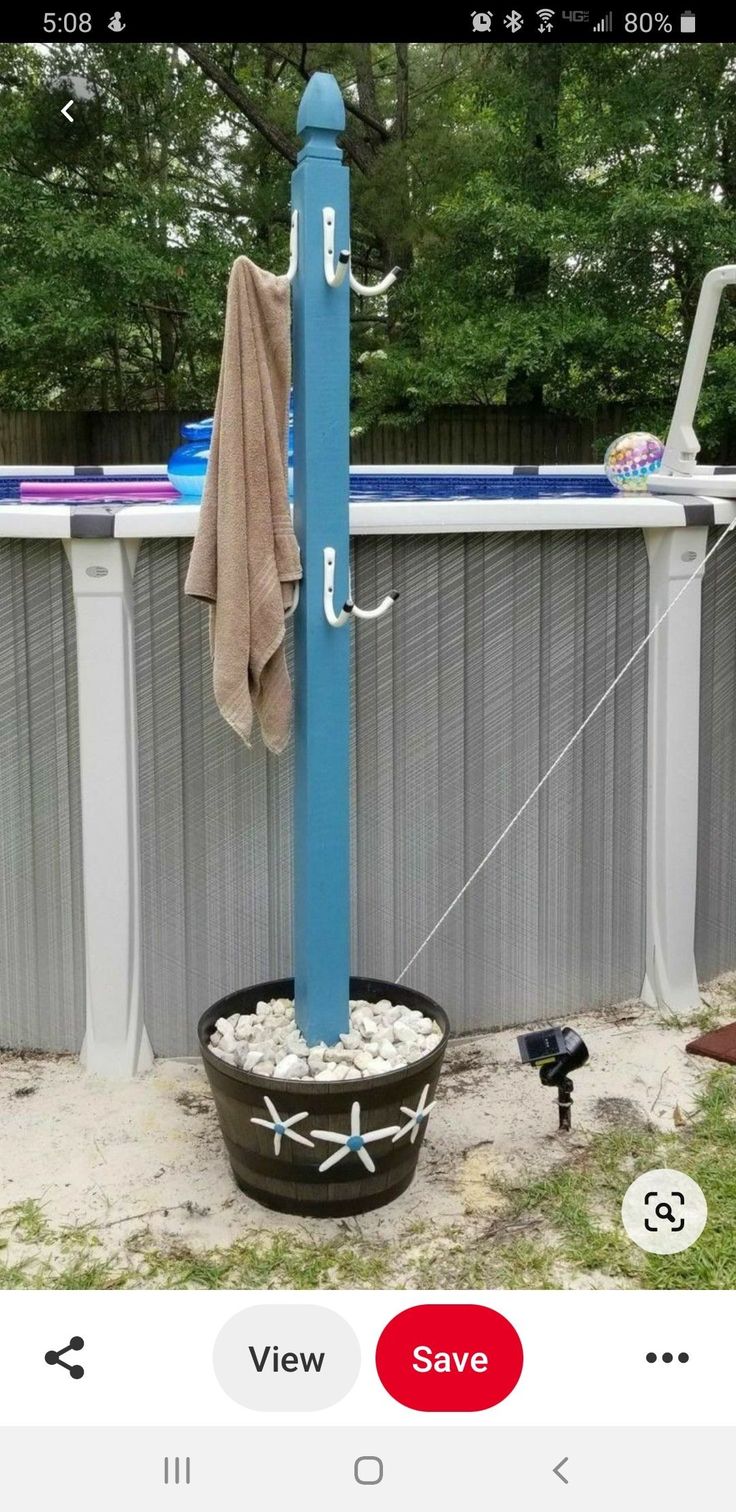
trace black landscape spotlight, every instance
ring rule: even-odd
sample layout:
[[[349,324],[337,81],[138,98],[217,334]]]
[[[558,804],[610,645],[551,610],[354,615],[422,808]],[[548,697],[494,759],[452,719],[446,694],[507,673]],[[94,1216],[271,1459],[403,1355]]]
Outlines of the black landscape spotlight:
[[[586,1064],[589,1058],[587,1046],[577,1031],[568,1027],[561,1028],[553,1027],[522,1034],[517,1039],[522,1062],[538,1068],[542,1085],[557,1088],[557,1096],[560,1132],[569,1132],[571,1128],[571,1116],[573,1083],[569,1073]]]

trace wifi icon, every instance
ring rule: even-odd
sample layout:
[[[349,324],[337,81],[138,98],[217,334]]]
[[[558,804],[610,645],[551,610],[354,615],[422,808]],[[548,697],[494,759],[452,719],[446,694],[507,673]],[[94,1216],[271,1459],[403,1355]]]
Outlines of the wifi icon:
[[[553,27],[553,19],[555,14],[554,10],[547,8],[538,9],[536,13],[540,23],[538,29],[540,33],[551,32]]]

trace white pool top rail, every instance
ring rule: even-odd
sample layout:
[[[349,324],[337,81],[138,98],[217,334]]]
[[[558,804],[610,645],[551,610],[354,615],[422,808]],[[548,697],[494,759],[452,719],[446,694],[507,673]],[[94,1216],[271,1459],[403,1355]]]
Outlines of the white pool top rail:
[[[736,478],[734,474],[734,499],[707,495],[682,497],[678,492],[604,497],[577,494],[540,499],[506,497],[493,500],[413,498],[353,500],[350,506],[350,530],[355,535],[402,535],[537,531],[674,528],[692,525],[728,525],[736,513]],[[78,536],[135,540],[151,538],[193,538],[200,505],[116,501],[93,503],[43,503],[11,501],[0,503],[0,538],[72,539]],[[600,478],[603,468],[586,465],[554,465],[534,467],[423,464],[419,465],[357,466],[350,470],[354,476],[394,476],[422,478],[435,475],[465,477],[538,475]],[[165,466],[115,465],[96,471],[63,466],[0,467],[0,479],[104,481],[104,476],[147,478],[156,483],[167,477]],[[702,484],[704,491],[711,475],[716,487],[723,487],[722,469],[703,471]]]

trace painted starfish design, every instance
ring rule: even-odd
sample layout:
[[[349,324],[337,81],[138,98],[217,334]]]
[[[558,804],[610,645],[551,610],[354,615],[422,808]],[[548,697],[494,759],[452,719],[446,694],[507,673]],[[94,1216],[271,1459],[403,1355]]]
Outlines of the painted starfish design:
[[[299,1112],[286,1119],[282,1119],[270,1098],[264,1095],[264,1101],[271,1120],[254,1117],[250,1118],[252,1123],[273,1131],[274,1135],[274,1155],[279,1156],[282,1145],[282,1139],[285,1137],[308,1147],[313,1147],[313,1141],[297,1132],[292,1126],[308,1117],[308,1111]]]
[[[316,1139],[338,1144],[340,1148],[326,1158],[319,1167],[320,1174],[325,1172],[352,1153],[356,1154],[366,1169],[371,1173],[375,1173],[376,1166],[366,1147],[369,1144],[397,1133],[397,1125],[364,1133],[360,1129],[361,1112],[360,1105],[357,1101],[352,1104],[350,1134],[344,1135],[330,1131],[313,1129],[310,1134]]]
[[[402,1106],[401,1111],[409,1121],[395,1134],[392,1142],[396,1142],[411,1129],[410,1139],[413,1144],[416,1139],[421,1125],[425,1122],[435,1105],[435,1100],[426,1105],[426,1099],[430,1089],[430,1084],[426,1084],[423,1090],[416,1109]]]

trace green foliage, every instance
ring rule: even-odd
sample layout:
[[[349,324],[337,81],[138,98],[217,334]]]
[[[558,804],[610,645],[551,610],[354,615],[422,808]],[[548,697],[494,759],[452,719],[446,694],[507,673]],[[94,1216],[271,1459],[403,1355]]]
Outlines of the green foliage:
[[[469,46],[292,43],[195,46],[76,45],[48,50],[0,46],[0,403],[5,407],[208,407],[214,400],[228,267],[240,251],[277,270],[285,266],[295,113],[305,79],[317,67],[335,70],[349,106],[345,146],[353,183],[353,254],[359,276],[369,282],[398,261],[408,274],[388,297],[353,309],[355,426],[409,422],[438,404],[533,403],[577,416],[618,401],[659,432],[668,420],[701,278],[714,263],[733,260],[736,241],[736,48],[725,45]],[[723,448],[736,435],[733,314],[722,317],[698,425],[706,446]],[[92,81],[94,97],[76,105],[73,129],[59,113],[68,91],[56,81],[71,71]]]
[[[734,212],[734,48],[710,45],[686,54],[680,47],[541,48],[478,48],[478,68],[467,84],[466,114],[451,129],[467,138],[464,170],[440,197],[428,198],[417,220],[414,267],[385,363],[362,365],[357,388],[361,421],[412,419],[434,404],[532,400],[569,414],[584,415],[611,401],[633,408],[647,427],[663,431],[671,410],[701,278],[711,265],[732,260],[736,236]],[[704,397],[699,429],[706,444],[723,444],[734,427],[731,373],[734,321],[724,312]]]
[[[190,405],[198,408],[210,401],[218,367],[224,289],[231,260],[251,239],[233,232],[241,207],[228,149],[218,156],[214,148],[218,117],[198,70],[180,64],[170,49],[110,46],[57,49],[50,58],[19,48],[0,48],[0,73],[18,80],[5,90],[5,112],[0,121],[0,402],[5,407],[127,408]],[[68,72],[82,73],[98,91],[92,100],[75,104],[73,128],[61,117],[60,108],[71,92],[53,82]]]

